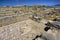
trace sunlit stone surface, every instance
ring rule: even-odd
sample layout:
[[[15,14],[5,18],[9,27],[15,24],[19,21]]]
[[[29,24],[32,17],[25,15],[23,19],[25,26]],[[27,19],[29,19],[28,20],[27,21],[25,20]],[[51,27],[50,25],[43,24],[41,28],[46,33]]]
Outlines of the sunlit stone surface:
[[[42,31],[40,31],[40,26],[39,23],[36,22],[29,19],[29,20],[26,20],[21,22],[17,22],[18,23],[10,24],[10,25],[6,25],[6,26],[0,27],[0,40],[27,40],[28,39],[28,40],[32,40],[37,34],[40,34],[40,32],[42,32]],[[40,31],[40,32],[39,31]]]

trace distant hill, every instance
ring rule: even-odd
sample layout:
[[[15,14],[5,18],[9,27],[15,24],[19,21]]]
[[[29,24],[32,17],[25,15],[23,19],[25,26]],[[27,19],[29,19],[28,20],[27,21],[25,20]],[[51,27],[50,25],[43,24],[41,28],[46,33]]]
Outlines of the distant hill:
[[[26,7],[38,8],[53,8],[53,6],[48,6],[40,4],[38,5],[39,4],[35,4],[31,5],[23,5],[11,6],[0,6],[0,8],[3,7],[9,7],[7,8],[11,7],[15,8]]]
[[[56,5],[53,6],[59,6],[60,8],[60,4],[58,4]]]

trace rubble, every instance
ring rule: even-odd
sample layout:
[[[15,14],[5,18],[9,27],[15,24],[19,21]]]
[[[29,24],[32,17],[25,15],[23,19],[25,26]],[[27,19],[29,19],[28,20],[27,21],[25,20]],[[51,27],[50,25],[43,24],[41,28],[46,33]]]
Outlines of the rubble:
[[[42,8],[34,7],[34,9],[31,5],[31,7],[24,6],[26,7],[23,6],[21,7],[7,7],[9,8],[5,7],[1,7],[0,10],[1,10],[0,13],[0,40],[60,40],[60,29],[59,31],[60,27],[60,21],[59,16],[60,18],[60,12],[58,11],[59,7],[58,9],[54,8]],[[56,18],[56,19],[55,20],[55,18]],[[48,19],[49,19],[49,20],[48,21]],[[53,19],[54,19],[54,20],[53,21]]]

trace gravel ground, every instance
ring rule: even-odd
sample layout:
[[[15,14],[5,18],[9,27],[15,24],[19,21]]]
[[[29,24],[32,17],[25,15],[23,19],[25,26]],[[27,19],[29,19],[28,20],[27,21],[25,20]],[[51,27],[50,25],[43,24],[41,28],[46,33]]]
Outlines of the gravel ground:
[[[43,25],[41,24],[40,24],[34,21],[29,19],[30,20],[24,20],[26,21],[19,22],[12,24],[1,27],[0,28],[0,40],[32,40],[35,36],[39,34],[40,36],[40,34],[43,30],[41,26]]]

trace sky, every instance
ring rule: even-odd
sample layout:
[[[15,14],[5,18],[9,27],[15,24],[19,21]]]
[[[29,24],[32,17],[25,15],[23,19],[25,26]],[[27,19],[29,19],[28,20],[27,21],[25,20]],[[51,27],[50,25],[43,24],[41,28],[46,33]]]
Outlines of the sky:
[[[60,4],[60,0],[0,0],[0,6],[10,6],[23,5],[29,5],[38,4],[49,5],[53,5]]]

